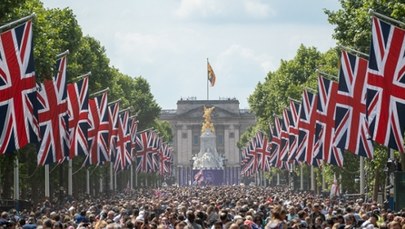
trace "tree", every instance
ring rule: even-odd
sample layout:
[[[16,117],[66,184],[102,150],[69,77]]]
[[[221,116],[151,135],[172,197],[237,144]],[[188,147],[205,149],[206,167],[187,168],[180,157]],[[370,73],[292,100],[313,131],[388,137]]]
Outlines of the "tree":
[[[366,0],[360,1],[344,0],[340,0],[340,2],[342,9],[335,11],[325,9],[325,12],[328,17],[329,24],[336,25],[333,36],[337,40],[339,44],[350,47],[363,52],[368,53],[369,51],[371,35],[371,21],[368,12],[370,8],[377,12],[396,19],[400,21],[405,21],[405,3],[400,0]]]
[[[381,14],[391,17],[400,21],[405,21],[405,3],[400,0],[394,0],[390,1],[384,0],[368,0],[360,1],[340,0],[341,6],[342,8],[336,11],[324,10],[328,17],[330,24],[336,25],[333,36],[338,42],[339,44],[350,47],[354,49],[365,53],[369,53],[371,38],[371,24],[370,15],[368,14],[369,8]],[[369,162],[371,170],[369,172],[369,177],[373,177],[375,179],[374,184],[375,190],[379,185],[378,183],[382,177],[378,175],[385,164],[386,160],[381,160],[380,153],[386,154],[381,146],[376,146],[375,153],[376,158]],[[400,155],[401,160],[402,170],[405,170],[405,154]],[[376,193],[374,193],[374,197],[376,198]]]

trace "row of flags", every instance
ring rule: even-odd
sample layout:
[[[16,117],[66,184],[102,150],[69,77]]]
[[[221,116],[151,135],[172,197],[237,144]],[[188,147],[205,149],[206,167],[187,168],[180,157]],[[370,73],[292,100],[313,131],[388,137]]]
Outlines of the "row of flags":
[[[330,76],[324,73],[319,74],[317,86],[317,92],[306,88],[302,95],[301,101],[290,100],[289,106],[284,109],[281,117],[274,116],[274,126],[270,126],[270,132],[268,136],[260,131],[254,136],[242,151],[241,173],[247,176],[255,173],[259,170],[268,171],[271,166],[283,169],[289,169],[291,165],[297,162],[317,166],[323,163],[343,166],[343,151],[347,150],[356,155],[372,159],[374,150],[373,141],[404,154],[405,102],[405,30],[390,24],[373,15],[372,22],[372,37],[369,59],[354,55],[344,50],[341,51],[339,76],[337,81],[332,80]]]
[[[66,69],[68,51],[57,56],[55,76],[37,85],[34,64],[32,34],[32,17],[27,17],[16,26],[0,33],[0,155],[12,153],[30,143],[37,143],[37,165],[43,165],[54,163],[61,163],[66,159],[70,160],[79,155],[85,156],[85,165],[101,165],[107,162],[112,162],[116,171],[128,169],[135,160],[138,172],[157,172],[161,175],[169,175],[171,171],[173,148],[164,142],[157,132],[153,130],[137,131],[138,122],[135,116],[130,116],[129,109],[120,110],[119,101],[108,102],[108,89],[97,92],[94,98],[89,98],[88,90],[90,73],[81,76],[79,82],[67,83]]]

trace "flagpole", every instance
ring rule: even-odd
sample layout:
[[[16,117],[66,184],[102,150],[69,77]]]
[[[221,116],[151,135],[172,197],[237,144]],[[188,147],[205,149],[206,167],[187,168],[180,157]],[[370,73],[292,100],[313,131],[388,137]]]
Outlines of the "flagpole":
[[[316,73],[320,74],[320,75],[325,77],[325,76],[330,78],[332,80],[337,80],[338,82],[339,78],[339,77],[329,74],[319,70],[320,69],[316,69]]]
[[[82,75],[76,77],[70,80],[72,82],[73,82],[83,79],[83,78],[91,76],[91,71],[89,71],[89,72]]]
[[[378,17],[381,19],[384,19],[389,21],[392,22],[396,23],[401,26],[405,26],[405,23],[400,21],[387,16],[376,12],[372,9],[369,9],[368,13],[371,15]]]
[[[2,26],[0,26],[0,32],[2,32],[15,26],[19,24],[21,24],[32,19],[33,18],[37,16],[35,15],[37,14],[33,13],[32,14],[17,20],[9,23]]]
[[[360,182],[359,180],[360,184],[360,193],[363,197],[364,193],[364,186],[365,182],[364,177],[365,179],[364,168],[364,157],[360,156]]]
[[[72,160],[69,160],[68,163],[68,196],[72,196],[73,187],[72,183],[73,185],[73,181],[72,176],[73,176],[72,171]]]
[[[67,50],[61,53],[56,56],[56,59],[59,59],[69,54],[70,52],[71,51]]]
[[[93,93],[88,96],[90,97],[94,97],[105,92],[108,92],[110,90],[108,86],[107,88],[104,89]]]
[[[358,56],[363,56],[367,58],[369,58],[369,55],[367,54],[353,49],[345,46],[339,45],[340,48],[348,52],[351,52],[357,55]]]
[[[47,164],[44,166],[45,170],[45,189],[44,194],[45,192],[45,198],[49,198],[50,196],[49,178],[49,164]]]
[[[109,106],[113,104],[117,103],[121,101],[121,97],[120,99],[110,102],[107,104]]]
[[[19,200],[20,196],[20,192],[19,179],[19,161],[18,156],[16,156],[14,162],[14,194],[14,200]]]
[[[209,81],[208,83],[209,79],[208,81],[209,77],[208,64],[209,64],[208,57],[207,59],[207,79],[206,77],[207,85],[207,100],[209,100]]]

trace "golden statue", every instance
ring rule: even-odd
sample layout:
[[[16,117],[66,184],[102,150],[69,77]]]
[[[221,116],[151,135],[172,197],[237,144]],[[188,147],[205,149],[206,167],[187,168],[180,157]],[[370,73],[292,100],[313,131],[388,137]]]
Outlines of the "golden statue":
[[[208,108],[204,106],[204,113],[203,118],[204,116],[204,121],[202,125],[202,129],[201,132],[203,133],[209,130],[213,133],[215,132],[214,126],[211,119],[211,115],[215,107]]]

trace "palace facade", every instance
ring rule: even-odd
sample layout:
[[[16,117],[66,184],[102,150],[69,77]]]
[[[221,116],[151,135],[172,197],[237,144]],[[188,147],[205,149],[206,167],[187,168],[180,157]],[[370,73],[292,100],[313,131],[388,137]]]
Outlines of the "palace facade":
[[[168,121],[172,128],[174,152],[173,171],[177,183],[182,186],[193,184],[192,170],[193,156],[197,154],[200,150],[200,140],[203,117],[204,106],[209,107],[215,107],[212,117],[215,130],[217,151],[224,159],[224,183],[228,185],[239,184],[240,180],[240,167],[241,153],[237,146],[240,136],[246,129],[255,124],[255,115],[248,110],[239,108],[239,101],[235,99],[207,100],[198,100],[191,98],[187,99],[182,99],[177,102],[177,109],[171,110],[162,110],[160,119]]]

